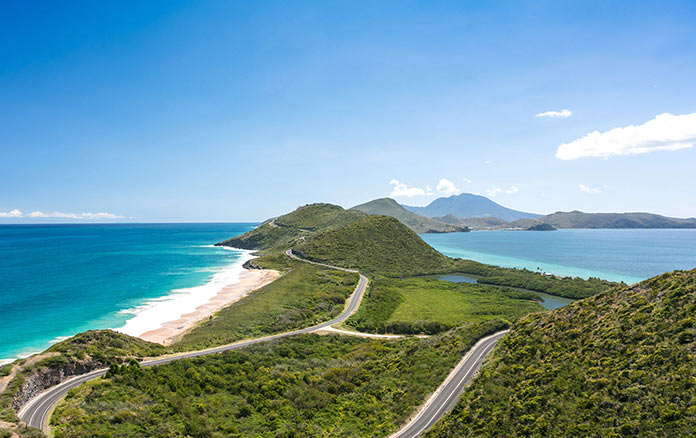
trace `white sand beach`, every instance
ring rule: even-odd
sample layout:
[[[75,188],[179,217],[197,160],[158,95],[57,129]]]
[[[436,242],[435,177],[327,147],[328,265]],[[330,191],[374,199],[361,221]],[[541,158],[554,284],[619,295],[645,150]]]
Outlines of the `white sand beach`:
[[[187,331],[219,310],[237,301],[252,292],[266,285],[274,280],[281,274],[277,271],[252,269],[239,272],[239,281],[224,287],[214,296],[191,312],[182,315],[177,319],[162,323],[160,327],[138,335],[141,339],[166,345],[170,345]]]

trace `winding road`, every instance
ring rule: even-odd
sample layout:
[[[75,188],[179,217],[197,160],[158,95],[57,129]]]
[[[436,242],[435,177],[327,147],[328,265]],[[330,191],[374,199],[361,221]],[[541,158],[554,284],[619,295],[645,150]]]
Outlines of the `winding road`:
[[[479,341],[467,354],[433,395],[426,402],[418,414],[391,437],[397,438],[416,437],[433,424],[454,405],[466,382],[473,376],[495,344],[507,332],[500,332]],[[368,278],[354,270],[313,262],[298,257],[289,249],[285,255],[297,260],[347,272],[359,273],[359,281],[344,310],[340,315],[329,321],[309,327],[259,338],[247,340],[203,350],[181,353],[141,362],[140,365],[145,367],[163,364],[177,360],[219,353],[242,348],[256,344],[286,337],[320,331],[347,320],[358,308],[368,284]],[[40,393],[25,404],[18,413],[19,418],[28,425],[40,429],[49,436],[48,420],[53,409],[69,390],[106,374],[107,369],[99,369],[85,374],[73,377]],[[345,334],[351,334],[350,331],[340,331]]]

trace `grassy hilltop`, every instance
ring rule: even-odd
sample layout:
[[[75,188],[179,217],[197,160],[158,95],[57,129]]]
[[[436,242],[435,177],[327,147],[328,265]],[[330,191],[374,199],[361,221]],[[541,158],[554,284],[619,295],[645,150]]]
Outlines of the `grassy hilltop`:
[[[368,216],[357,221],[322,231],[298,245],[295,249],[309,259],[337,264],[344,267],[355,268],[370,274],[379,274],[393,276],[406,276],[442,272],[452,269],[451,259],[438,252],[422,240],[419,236],[396,219],[388,216]]]
[[[438,423],[428,437],[572,436],[621,437],[693,437],[696,428],[696,269],[664,274],[631,287],[624,287],[577,302],[552,312],[532,314],[522,319],[499,345],[491,360],[451,413]]]
[[[365,213],[353,210],[345,210],[340,206],[319,203],[302,206],[290,213],[268,220],[258,227],[244,234],[220,243],[220,245],[252,250],[266,250],[277,248],[289,247],[308,238],[317,231],[335,226],[339,226],[366,217]]]

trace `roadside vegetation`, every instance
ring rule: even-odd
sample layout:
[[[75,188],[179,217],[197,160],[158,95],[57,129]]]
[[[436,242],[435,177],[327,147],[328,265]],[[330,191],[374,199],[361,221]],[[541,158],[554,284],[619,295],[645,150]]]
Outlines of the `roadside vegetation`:
[[[575,299],[580,299],[595,295],[617,285],[617,283],[597,278],[584,279],[576,277],[567,277],[549,276],[525,269],[504,268],[480,263],[469,260],[457,259],[456,270],[461,273],[476,275],[479,283],[513,287],[536,291],[558,296]]]
[[[10,429],[20,437],[39,437],[44,436],[40,431],[18,425],[19,420],[16,414],[17,410],[28,395],[39,392],[44,388],[59,383],[67,376],[85,373],[92,370],[143,358],[163,354],[169,352],[169,348],[108,330],[95,330],[82,333],[54,345],[39,356],[14,362],[10,364],[8,376],[14,366],[15,374],[0,395],[0,420],[11,424]]]
[[[373,340],[335,335],[303,335],[212,356],[178,361],[152,368],[125,365],[111,372],[109,377],[82,386],[71,392],[55,411],[51,422],[57,437],[130,436],[168,437],[383,437],[394,431],[441,382],[468,349],[480,338],[506,327],[501,321],[488,321],[456,329],[428,339]]]
[[[502,319],[512,322],[531,312],[544,311],[543,307],[536,302],[538,296],[534,294],[501,289],[497,287],[464,283],[455,283],[429,278],[410,278],[406,279],[385,279],[373,281],[358,311],[344,324],[362,332],[409,334],[434,334],[473,322],[478,322],[493,319]]]
[[[341,313],[345,306],[345,302],[357,285],[358,275],[291,260],[284,255],[275,255],[255,261],[257,265],[289,270],[276,280],[246,297],[222,309],[209,319],[185,334],[173,347],[177,351],[188,351],[221,345],[247,338],[251,338],[298,329],[327,321]]]
[[[455,409],[434,427],[427,437],[571,436],[632,437],[692,437],[696,421],[696,269],[664,274],[631,287],[624,286],[550,312],[534,314],[523,318],[499,344],[489,363],[461,398]]]

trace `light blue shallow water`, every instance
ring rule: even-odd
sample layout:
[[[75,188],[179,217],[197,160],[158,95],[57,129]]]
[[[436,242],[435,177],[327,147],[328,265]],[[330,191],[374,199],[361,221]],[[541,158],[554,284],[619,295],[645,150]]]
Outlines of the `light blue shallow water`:
[[[595,277],[616,281],[634,283],[668,271],[679,269],[691,269],[696,267],[696,229],[575,229],[546,232],[518,231],[477,231],[468,233],[422,234],[422,238],[436,249],[449,256],[470,259],[485,263],[508,267],[525,268],[566,276]]]
[[[122,327],[145,302],[164,296],[174,296],[173,291],[202,286],[211,281],[214,275],[234,274],[234,268],[245,255],[241,252],[207,246],[252,229],[253,224],[243,223],[219,224],[129,224],[105,225],[0,225],[0,359],[14,358],[45,349],[53,341],[89,329]]]

